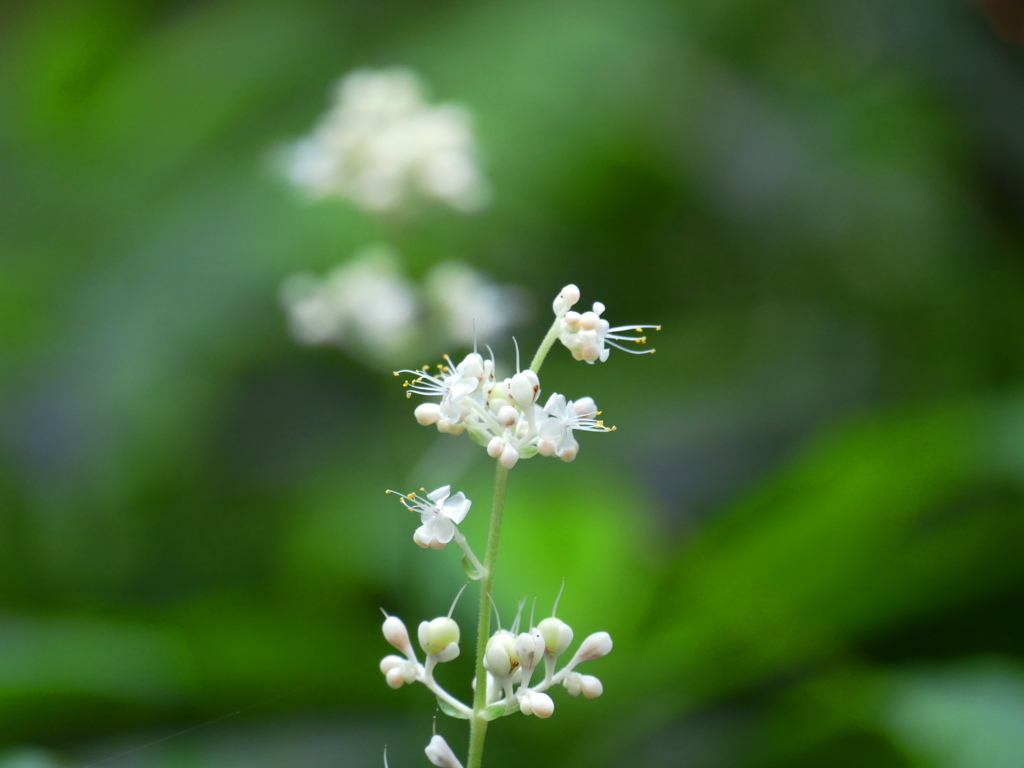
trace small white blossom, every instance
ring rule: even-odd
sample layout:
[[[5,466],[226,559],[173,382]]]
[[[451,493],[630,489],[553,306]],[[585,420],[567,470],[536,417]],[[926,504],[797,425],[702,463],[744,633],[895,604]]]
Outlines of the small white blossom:
[[[479,168],[468,110],[455,104],[429,105],[425,99],[425,85],[415,73],[407,69],[396,68],[381,70],[358,70],[343,78],[336,86],[330,110],[320,120],[311,135],[291,148],[287,170],[292,182],[314,197],[343,196],[370,210],[393,210],[414,196],[436,200],[462,212],[480,209],[487,201],[487,187]]]
[[[574,430],[601,432],[614,431],[614,427],[606,427],[603,422],[595,418],[599,413],[592,398],[586,397],[576,401],[567,401],[563,395],[555,393],[548,400],[543,409],[545,417],[538,426],[538,452],[545,456],[554,455],[565,461],[572,461],[578,453],[579,446],[573,435]]]
[[[487,399],[493,380],[493,362],[474,352],[468,355],[457,366],[445,355],[445,365],[439,366],[437,375],[430,374],[427,369],[415,370],[404,369],[394,372],[396,376],[403,373],[415,375],[414,379],[405,383],[408,388],[407,397],[416,394],[429,397],[441,397],[435,408],[417,407],[416,418],[422,424],[436,424],[439,431],[459,434],[468,423],[475,423],[483,419],[493,418],[487,412]]]
[[[425,498],[414,493],[404,494],[389,490],[388,493],[396,493],[404,507],[421,515],[421,525],[415,532],[413,538],[418,545],[424,548],[440,549],[452,541],[456,534],[456,526],[463,521],[472,503],[461,490],[452,496],[449,484],[428,493]]]

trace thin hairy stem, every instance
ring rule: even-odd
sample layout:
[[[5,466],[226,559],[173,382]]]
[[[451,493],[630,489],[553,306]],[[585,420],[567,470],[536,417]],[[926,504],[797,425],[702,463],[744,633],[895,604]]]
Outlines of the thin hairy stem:
[[[480,580],[480,591],[477,636],[476,671],[476,687],[473,700],[473,715],[470,720],[470,738],[467,768],[481,768],[487,721],[482,717],[487,704],[487,675],[484,665],[486,645],[490,635],[490,606],[506,491],[508,472],[499,462],[497,466],[493,499],[483,570],[483,576]]]
[[[556,315],[555,320],[539,347],[530,365],[529,369],[538,374],[539,370],[547,354],[556,340],[558,340],[561,328],[562,317]]]

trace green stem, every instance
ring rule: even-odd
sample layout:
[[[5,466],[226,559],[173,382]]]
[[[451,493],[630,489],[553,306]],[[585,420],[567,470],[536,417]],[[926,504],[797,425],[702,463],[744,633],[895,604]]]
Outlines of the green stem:
[[[529,369],[538,374],[539,370],[547,354],[555,342],[559,337],[561,329],[562,316],[556,316],[555,320],[539,347],[530,365]]]
[[[481,768],[482,758],[487,722],[482,716],[487,704],[487,675],[484,665],[486,645],[490,635],[491,599],[505,498],[508,472],[501,464],[497,463],[494,493],[483,570],[483,576],[480,580],[480,591],[477,636],[476,671],[476,687],[473,700],[473,715],[470,720],[470,738],[467,768]]]

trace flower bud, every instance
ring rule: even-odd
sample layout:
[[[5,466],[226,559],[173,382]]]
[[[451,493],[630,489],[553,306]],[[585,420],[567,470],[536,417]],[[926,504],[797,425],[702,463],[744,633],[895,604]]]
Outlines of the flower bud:
[[[600,314],[605,309],[604,305],[599,302],[595,302],[593,311],[588,311],[581,314],[579,322],[580,328],[585,331],[592,331],[598,326],[601,321]]]
[[[458,642],[460,638],[460,631],[456,622],[448,617],[438,617],[431,621],[424,621],[419,625],[418,632],[419,643],[427,655],[436,656],[443,653],[450,654],[449,646],[455,643],[456,649],[455,654],[439,660],[450,660],[458,655]]]
[[[506,442],[501,436],[494,436],[488,443],[486,449],[489,456],[493,458],[497,458],[501,456],[506,446]]]
[[[510,405],[502,405],[499,409],[496,415],[498,422],[505,428],[511,427],[517,423],[520,414],[517,409]]]
[[[578,454],[579,446],[578,442],[572,439],[572,442],[564,447],[559,457],[562,461],[567,463],[573,461]]]
[[[536,402],[540,389],[538,375],[531,370],[527,369],[512,376],[507,383],[509,399],[521,409],[527,408]]]
[[[380,663],[380,670],[385,676],[387,684],[394,689],[400,688],[405,684],[410,684],[416,681],[417,666],[414,662],[395,655],[388,655]]]
[[[602,657],[608,654],[612,649],[613,643],[609,633],[602,631],[590,635],[584,640],[571,661],[570,666],[574,666],[578,663]]]
[[[525,715],[535,715],[541,718],[545,718],[550,717],[554,709],[554,703],[550,696],[544,693],[527,689],[519,694],[519,699],[520,711]]]
[[[574,284],[568,284],[562,289],[553,302],[553,310],[556,315],[562,315],[572,306],[579,301],[580,295],[579,288]]]
[[[573,632],[570,626],[563,621],[554,617],[542,619],[537,628],[544,639],[545,645],[545,653],[556,658],[566,651],[573,639]]]
[[[603,693],[603,685],[597,677],[590,675],[580,675],[580,685],[582,693],[586,698],[591,699],[598,697]]]
[[[572,402],[573,407],[578,416],[582,419],[592,419],[596,418],[598,411],[596,404],[592,397],[586,396]]]
[[[488,640],[485,650],[484,665],[495,679],[502,680],[509,678],[519,665],[519,660],[516,651],[516,639],[511,633],[504,630],[499,630]]]
[[[587,698],[591,699],[600,696],[603,692],[603,686],[601,682],[597,677],[590,675],[583,675],[572,671],[564,680],[563,684],[570,695],[577,696],[581,693]]]
[[[439,418],[440,408],[437,403],[424,403],[417,406],[414,411],[414,415],[418,423],[422,426],[427,426],[437,423]]]
[[[499,460],[501,464],[505,469],[512,469],[519,460],[519,454],[517,450],[514,446],[507,444],[502,451]]]
[[[537,629],[519,634],[516,640],[515,650],[524,673],[531,671],[538,665],[545,651],[545,641],[543,635]]]
[[[436,733],[432,738],[425,750],[426,755],[432,764],[441,768],[464,768],[455,755],[453,751],[443,738]]]
[[[408,656],[411,656],[413,652],[406,627],[400,618],[396,616],[387,616],[383,624],[383,634],[387,641],[394,647]]]

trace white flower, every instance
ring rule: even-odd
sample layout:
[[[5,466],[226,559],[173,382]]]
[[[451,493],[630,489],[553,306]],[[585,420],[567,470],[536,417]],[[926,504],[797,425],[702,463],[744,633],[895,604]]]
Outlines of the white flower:
[[[377,359],[388,359],[407,349],[416,331],[419,303],[413,285],[402,275],[397,255],[386,246],[376,245],[357,252],[351,260],[333,269],[321,278],[305,273],[291,276],[282,284],[281,299],[287,312],[293,336],[300,342],[307,344],[333,344],[368,354]]]
[[[369,210],[392,210],[414,195],[437,200],[463,212],[478,209],[487,201],[487,187],[479,171],[469,112],[455,104],[427,105],[423,81],[411,70],[394,68],[381,70],[358,70],[343,78],[335,88],[332,107],[317,124],[312,135],[291,148],[287,171],[292,181],[315,198],[333,195],[346,197]]]
[[[418,545],[425,548],[440,549],[453,540],[456,534],[456,526],[463,521],[471,506],[472,502],[461,491],[453,495],[450,494],[450,484],[430,492],[425,498],[414,493],[402,494],[392,491],[387,491],[399,496],[402,504],[411,511],[419,513],[421,517],[421,525],[415,532],[413,538]]]
[[[426,369],[416,370],[405,369],[394,372],[396,376],[402,373],[412,374],[417,377],[404,385],[408,387],[407,398],[414,394],[430,397],[440,397],[440,403],[419,406],[416,411],[417,420],[423,425],[436,424],[438,431],[460,433],[468,421],[476,422],[493,418],[487,411],[486,402],[493,380],[493,362],[474,352],[469,354],[457,366],[445,355],[446,365],[438,366],[438,375],[431,375]]]
[[[567,401],[563,395],[555,393],[548,400],[543,409],[545,417],[537,427],[538,437],[537,447],[539,454],[547,456],[554,455],[565,461],[572,461],[578,453],[579,446],[573,435],[574,430],[601,432],[614,431],[614,427],[606,427],[603,422],[595,418],[599,413],[592,398],[586,397],[576,401]]]
[[[443,325],[444,334],[451,343],[462,345],[471,344],[475,338],[489,339],[501,334],[525,316],[525,302],[520,289],[513,286],[491,283],[481,273],[462,263],[451,261],[437,264],[424,277],[424,294],[429,304],[438,314]]]
[[[569,309],[579,300],[579,290],[573,283],[563,288],[553,303],[553,310],[557,318],[561,320],[559,339],[570,351],[575,359],[585,361],[590,364],[599,360],[603,362],[608,359],[610,352],[606,345],[634,354],[654,353],[654,349],[637,350],[625,347],[616,342],[622,341],[640,344],[646,343],[646,336],[642,335],[637,336],[621,335],[625,331],[632,331],[639,334],[645,329],[660,330],[661,325],[630,325],[613,327],[601,316],[605,309],[605,305],[599,302],[594,302],[592,310],[581,313]]]

